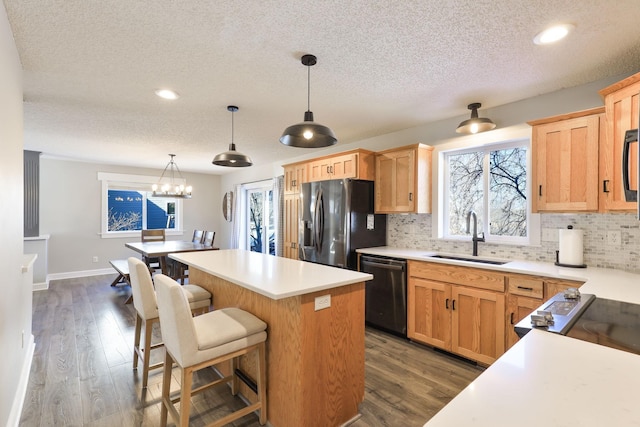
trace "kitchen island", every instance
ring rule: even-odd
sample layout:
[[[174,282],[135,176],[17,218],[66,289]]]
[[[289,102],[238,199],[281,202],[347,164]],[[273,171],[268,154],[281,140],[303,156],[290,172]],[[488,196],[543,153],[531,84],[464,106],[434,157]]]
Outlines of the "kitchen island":
[[[267,415],[269,423],[274,426],[339,426],[359,417],[359,405],[364,398],[364,282],[371,279],[372,275],[332,267],[240,250],[222,250],[196,253],[171,254],[170,258],[189,265],[189,281],[203,287],[212,293],[214,308],[237,307],[252,313],[267,323]],[[241,369],[252,378],[254,367],[250,359],[242,360]],[[241,392],[250,402],[256,398],[250,387],[242,387]]]

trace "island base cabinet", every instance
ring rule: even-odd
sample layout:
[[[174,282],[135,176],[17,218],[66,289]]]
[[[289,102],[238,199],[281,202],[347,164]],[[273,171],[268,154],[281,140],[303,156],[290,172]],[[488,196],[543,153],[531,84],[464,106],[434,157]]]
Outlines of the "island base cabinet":
[[[341,426],[359,414],[359,406],[364,399],[364,282],[314,293],[274,300],[193,267],[189,278],[212,293],[214,308],[237,307],[252,313],[267,323],[267,415],[269,424],[275,427],[300,426]],[[250,354],[242,357],[239,368],[251,378],[255,378],[256,369]],[[315,297],[330,295],[331,307],[315,311]],[[256,397],[252,390],[240,383],[240,393],[252,403]],[[228,365],[217,367],[223,373],[228,372]]]

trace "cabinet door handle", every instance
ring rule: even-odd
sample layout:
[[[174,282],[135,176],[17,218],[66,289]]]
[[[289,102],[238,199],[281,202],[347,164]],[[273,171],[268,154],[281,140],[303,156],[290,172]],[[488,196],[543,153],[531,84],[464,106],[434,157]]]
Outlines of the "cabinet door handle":
[[[330,174],[330,166],[327,166],[326,169],[326,173],[329,174]]]
[[[449,298],[446,298],[445,301],[445,307],[448,311],[449,307]]]
[[[542,185],[539,185],[539,197],[543,196],[542,195]]]
[[[609,180],[603,180],[603,191],[604,193],[608,193],[610,192],[609,187]]]
[[[452,302],[452,310],[456,311],[455,310],[455,299],[453,299]]]
[[[514,322],[514,313],[512,313],[514,312],[510,313],[510,324],[512,324],[513,326]]]
[[[412,193],[409,193],[409,201],[412,201],[413,195],[412,197]]]
[[[517,286],[518,290],[519,289],[530,291],[533,291],[533,288],[531,287]]]

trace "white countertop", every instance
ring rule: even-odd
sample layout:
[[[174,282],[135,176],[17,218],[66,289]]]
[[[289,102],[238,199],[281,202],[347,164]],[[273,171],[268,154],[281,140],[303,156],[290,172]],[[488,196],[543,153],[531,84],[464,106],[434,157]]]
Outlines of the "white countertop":
[[[241,250],[217,250],[215,251],[193,252],[169,254],[169,257],[223,279],[273,299],[279,299],[306,294],[370,280],[374,277],[371,274],[306,262]]]
[[[501,271],[511,273],[537,275],[560,279],[582,281],[586,283],[579,289],[583,293],[595,294],[597,297],[640,304],[640,275],[616,270],[591,267],[583,268],[575,268],[559,267],[552,263],[517,260],[510,261],[505,264],[498,265],[434,258],[430,257],[437,252],[425,250],[394,248],[385,246],[380,247],[357,249],[359,253],[392,257],[440,263]],[[451,255],[471,257],[465,254],[449,254]],[[488,257],[478,257],[485,259],[492,259]]]
[[[554,334],[533,330],[509,350],[429,421],[424,427],[456,426],[521,427],[567,427],[640,426],[640,356]]]

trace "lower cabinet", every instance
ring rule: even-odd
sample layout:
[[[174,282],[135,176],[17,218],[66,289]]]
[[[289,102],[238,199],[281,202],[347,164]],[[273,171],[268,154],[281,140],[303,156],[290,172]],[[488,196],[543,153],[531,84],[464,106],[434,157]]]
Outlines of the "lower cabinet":
[[[541,299],[509,294],[508,298],[507,307],[506,330],[507,349],[513,346],[519,339],[518,335],[515,333],[514,326],[519,322],[530,314],[539,307],[543,302]]]
[[[505,293],[438,281],[418,276],[429,275],[428,268],[422,268],[424,263],[410,261],[408,287],[408,338],[440,348],[487,365],[496,360],[505,350],[504,316],[505,310]],[[473,277],[476,269],[451,266],[443,267],[441,263],[437,268],[441,275],[444,269],[452,269],[451,277],[460,277],[463,282],[465,277]],[[482,286],[484,281],[478,280],[478,284]]]

